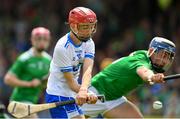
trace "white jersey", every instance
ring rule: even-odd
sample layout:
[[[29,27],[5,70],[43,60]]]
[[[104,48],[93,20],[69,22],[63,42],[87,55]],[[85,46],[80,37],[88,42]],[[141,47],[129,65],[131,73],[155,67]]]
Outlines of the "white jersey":
[[[93,40],[91,39],[86,42],[83,42],[79,45],[75,45],[70,37],[70,33],[68,33],[60,39],[58,41],[55,47],[53,55],[53,58],[51,62],[50,69],[50,75],[48,79],[47,88],[46,90],[48,94],[63,96],[69,96],[74,97],[76,93],[71,90],[66,82],[66,80],[63,75],[63,72],[72,72],[72,73],[74,76],[74,80],[78,81],[79,76],[82,63],[85,58],[94,58],[95,52],[95,46]]]

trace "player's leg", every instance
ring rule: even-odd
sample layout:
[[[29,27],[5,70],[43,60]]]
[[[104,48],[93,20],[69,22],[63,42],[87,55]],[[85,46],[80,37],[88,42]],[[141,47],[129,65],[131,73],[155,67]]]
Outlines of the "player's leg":
[[[83,118],[81,119],[85,118],[82,111],[77,104],[73,103],[75,104],[68,104],[63,106],[59,106],[55,108],[50,109],[50,114],[52,118]],[[55,102],[62,101],[72,100],[74,98],[70,97],[58,96],[54,95],[50,95],[46,93],[46,102],[49,103]]]
[[[134,104],[129,101],[127,101],[115,107],[108,111],[103,114],[103,117],[108,118],[143,118],[143,116],[139,110]]]
[[[125,117],[123,118],[128,117],[133,117],[142,118],[142,115],[136,106],[127,100],[126,97],[123,96],[119,98],[114,100],[102,102],[98,100],[96,103],[97,104],[85,104],[82,106],[82,110],[83,110],[85,115],[92,117],[94,117],[98,115],[98,114],[102,114],[104,116],[102,117],[116,118]],[[96,94],[98,94],[98,93],[95,88],[92,87],[88,88]]]

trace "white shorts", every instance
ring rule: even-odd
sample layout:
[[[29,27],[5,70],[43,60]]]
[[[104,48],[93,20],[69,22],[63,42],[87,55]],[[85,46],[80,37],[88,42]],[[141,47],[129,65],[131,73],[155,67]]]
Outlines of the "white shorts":
[[[100,114],[102,115],[109,111],[110,110],[118,106],[127,101],[126,97],[123,96],[119,98],[114,100],[102,102],[99,100],[95,103],[97,104],[83,104],[82,108],[82,112],[83,111],[85,115],[92,117],[96,117]],[[97,95],[99,95],[98,91],[93,87],[91,87],[88,89]]]

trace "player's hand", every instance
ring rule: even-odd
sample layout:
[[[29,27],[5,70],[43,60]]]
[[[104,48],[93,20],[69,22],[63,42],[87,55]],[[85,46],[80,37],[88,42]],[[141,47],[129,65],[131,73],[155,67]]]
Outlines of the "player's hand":
[[[157,83],[164,83],[165,82],[164,79],[164,74],[162,73],[156,73],[158,74],[154,74],[151,78],[152,82]]]
[[[87,89],[81,88],[80,89],[76,97],[76,102],[78,105],[82,105],[87,102],[88,96]]]
[[[90,104],[95,104],[97,102],[98,98],[99,97],[95,96],[97,95],[92,92],[88,92],[88,98],[87,103]]]
[[[31,87],[36,87],[40,85],[41,85],[41,81],[38,79],[33,79],[30,83]]]

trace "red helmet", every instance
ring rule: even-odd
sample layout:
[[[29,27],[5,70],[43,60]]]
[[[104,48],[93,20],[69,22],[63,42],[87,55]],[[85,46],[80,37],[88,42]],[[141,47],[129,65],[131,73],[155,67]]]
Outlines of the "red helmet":
[[[47,37],[50,37],[50,31],[47,29],[43,27],[37,27],[33,29],[31,35],[33,37],[41,35],[43,35]]]
[[[69,24],[74,23],[92,23],[97,22],[96,14],[91,10],[91,9],[83,7],[77,7],[73,9],[72,9],[69,14],[68,22]]]

